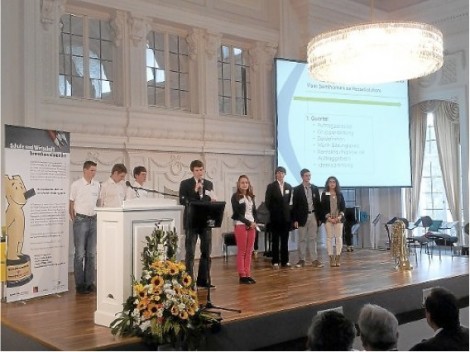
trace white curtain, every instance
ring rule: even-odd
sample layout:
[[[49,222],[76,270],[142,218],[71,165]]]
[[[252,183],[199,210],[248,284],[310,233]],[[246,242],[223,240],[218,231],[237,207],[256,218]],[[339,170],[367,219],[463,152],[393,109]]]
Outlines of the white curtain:
[[[438,154],[443,176],[443,183],[450,211],[453,219],[458,220],[461,224],[461,211],[460,192],[461,188],[460,169],[460,152],[459,148],[460,140],[459,108],[458,104],[450,101],[440,101],[434,112],[434,122]]]
[[[423,166],[426,137],[427,117],[427,113],[434,110],[436,105],[434,101],[428,101],[411,106],[410,136],[411,134],[411,157],[412,179],[412,188],[404,190],[406,198],[409,202],[406,207],[406,218],[411,222],[415,221],[418,216],[418,208],[420,196],[420,190]]]

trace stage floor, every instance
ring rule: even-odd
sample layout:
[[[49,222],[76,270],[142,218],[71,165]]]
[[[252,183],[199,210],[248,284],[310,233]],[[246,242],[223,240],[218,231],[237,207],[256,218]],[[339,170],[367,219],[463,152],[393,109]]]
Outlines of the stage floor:
[[[321,248],[320,252],[325,262],[325,267],[320,269],[309,266],[300,269],[294,268],[272,269],[269,259],[260,255],[254,260],[252,276],[258,281],[253,285],[239,285],[236,270],[235,256],[230,256],[226,262],[223,258],[213,258],[212,263],[212,281],[217,289],[211,291],[211,301],[213,305],[234,309],[240,309],[241,313],[220,310],[223,319],[221,332],[209,336],[207,350],[251,350],[261,348],[304,337],[312,317],[319,310],[340,307],[349,318],[355,320],[362,305],[369,302],[381,305],[398,314],[414,311],[421,307],[423,289],[441,285],[452,290],[458,298],[468,297],[469,285],[469,256],[451,256],[448,251],[439,258],[437,249],[432,257],[424,253],[411,256],[412,271],[395,271],[390,251],[359,249],[342,255],[342,265],[338,268],[330,268],[326,262],[326,256]],[[71,275],[69,292],[26,301],[1,304],[3,325],[53,350],[82,350],[125,349],[126,345],[136,344],[139,340],[135,338],[118,338],[111,335],[109,328],[93,324],[93,315],[96,308],[96,298],[94,294],[76,295]],[[202,304],[207,297],[207,290],[197,292]],[[291,252],[291,264],[297,261],[296,252]]]

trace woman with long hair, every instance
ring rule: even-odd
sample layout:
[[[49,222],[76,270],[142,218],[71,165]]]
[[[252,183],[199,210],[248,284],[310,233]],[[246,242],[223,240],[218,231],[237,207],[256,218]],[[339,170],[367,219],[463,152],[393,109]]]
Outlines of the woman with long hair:
[[[340,259],[343,243],[342,239],[344,214],[345,208],[345,202],[338,179],[334,176],[330,176],[325,183],[325,188],[321,196],[321,208],[323,212],[323,222],[324,220],[327,236],[326,243],[331,267],[340,267]],[[333,241],[335,241],[335,254],[333,251]]]
[[[234,231],[237,247],[237,269],[239,276],[239,284],[253,284],[257,282],[251,276],[251,259],[256,235],[257,223],[257,215],[255,201],[255,196],[251,185],[249,179],[246,175],[241,175],[237,182],[237,191],[231,196],[231,201],[233,212],[232,218],[234,221]]]

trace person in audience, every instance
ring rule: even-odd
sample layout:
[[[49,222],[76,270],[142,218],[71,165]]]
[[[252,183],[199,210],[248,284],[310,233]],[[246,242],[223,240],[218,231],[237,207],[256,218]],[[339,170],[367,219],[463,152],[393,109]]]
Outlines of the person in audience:
[[[425,313],[428,325],[436,332],[432,338],[426,339],[412,347],[411,350],[416,351],[448,350],[457,351],[469,351],[469,328],[460,325],[459,310],[456,297],[451,292],[444,288],[436,287],[431,290],[430,294],[425,301]]]
[[[69,200],[69,210],[70,218],[73,223],[73,235],[75,251],[74,254],[74,275],[76,288],[76,292],[80,294],[87,294],[95,290],[95,275],[97,236],[97,217],[95,209],[96,208],[100,192],[100,183],[94,180],[97,169],[97,164],[92,161],[85,161],[83,165],[83,177],[73,182],[71,186]]]
[[[255,196],[251,185],[249,179],[246,175],[241,175],[238,179],[236,192],[231,196],[231,201],[233,213],[232,218],[234,221],[234,230],[237,247],[237,269],[239,276],[239,284],[253,284],[257,282],[251,276],[251,265],[252,255],[256,235],[257,223],[257,212],[255,202]]]
[[[343,231],[343,226],[345,207],[345,202],[338,179],[334,176],[330,176],[325,183],[325,189],[322,193],[321,198],[321,207],[323,214],[322,219],[325,223],[325,225],[327,236],[326,242],[328,255],[330,259],[330,267],[340,267],[340,259],[343,243],[342,239]],[[333,241],[335,241],[335,253],[333,250]]]
[[[131,199],[140,198],[149,198],[149,193],[145,190],[143,188],[147,178],[147,169],[143,166],[136,166],[133,170],[133,176],[135,180],[132,184],[132,187],[128,187],[127,190],[125,199],[127,200]]]
[[[286,169],[279,165],[275,170],[275,174],[276,180],[268,185],[265,194],[265,203],[270,213],[270,224],[272,232],[272,261],[273,269],[279,269],[279,262],[282,267],[290,267],[289,259],[288,242],[289,234],[291,223],[291,212],[290,208],[292,195],[292,186],[288,183],[283,181],[286,174]]]
[[[121,207],[126,195],[126,186],[124,182],[127,172],[127,167],[123,164],[119,163],[114,165],[111,171],[111,175],[106,181],[101,184],[100,199],[100,207]]]
[[[371,304],[366,304],[361,309],[358,320],[358,326],[363,347],[368,351],[376,351],[397,350],[398,336],[398,321],[392,313],[386,309],[377,305]]]
[[[207,227],[201,228],[193,227],[190,221],[189,205],[193,201],[210,202],[216,200],[213,191],[213,183],[204,178],[205,171],[203,162],[199,160],[193,160],[190,164],[190,169],[193,175],[191,178],[181,181],[179,191],[179,198],[180,204],[185,206],[183,217],[183,224],[186,232],[185,245],[185,263],[188,274],[194,279],[193,267],[194,267],[195,250],[198,236],[200,240],[200,256],[198,272],[196,279],[196,285],[201,288],[216,288],[209,281],[209,277],[211,261],[212,239],[212,233],[211,228]]]
[[[353,343],[355,338],[356,332],[353,322],[346,318],[343,314],[336,311],[326,311],[321,313],[317,313],[314,317],[308,331],[307,338],[307,350],[318,351],[345,351],[352,350]]]
[[[320,219],[321,213],[320,196],[318,187],[310,183],[311,175],[309,169],[301,169],[300,174],[302,179],[302,183],[293,189],[293,195],[292,218],[294,228],[298,228],[298,246],[299,260],[295,267],[299,268],[305,265],[307,254],[309,256],[313,266],[321,269],[324,265],[318,260],[317,245],[318,224]]]

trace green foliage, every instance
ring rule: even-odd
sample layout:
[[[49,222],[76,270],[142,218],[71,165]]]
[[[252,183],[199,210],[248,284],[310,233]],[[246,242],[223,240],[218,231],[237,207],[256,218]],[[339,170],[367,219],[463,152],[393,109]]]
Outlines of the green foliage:
[[[147,242],[142,254],[143,271],[140,281],[133,281],[133,294],[123,303],[123,310],[119,315],[110,325],[112,334],[123,336],[139,336],[148,344],[155,346],[166,344],[170,344],[175,347],[193,350],[201,347],[205,340],[206,332],[220,326],[220,316],[200,309],[191,276],[187,274],[184,263],[176,261],[178,238],[176,230],[168,231],[156,228],[151,235],[146,237]]]

